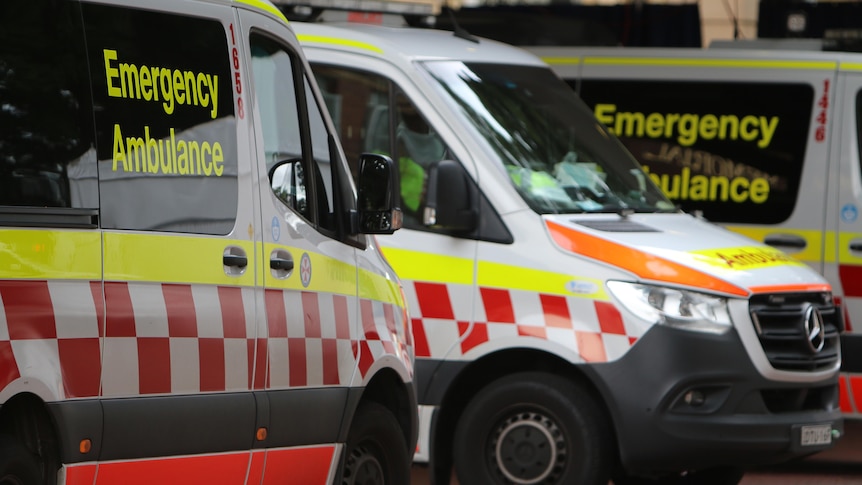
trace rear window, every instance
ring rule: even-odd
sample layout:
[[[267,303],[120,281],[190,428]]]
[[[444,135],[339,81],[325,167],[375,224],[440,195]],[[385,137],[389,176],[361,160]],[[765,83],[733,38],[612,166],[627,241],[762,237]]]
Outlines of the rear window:
[[[665,194],[686,211],[701,211],[708,220],[724,223],[776,224],[785,221],[793,212],[799,188],[809,130],[814,93],[812,86],[806,84],[619,81],[590,79],[580,81],[580,96],[593,110],[597,118],[619,137]]]

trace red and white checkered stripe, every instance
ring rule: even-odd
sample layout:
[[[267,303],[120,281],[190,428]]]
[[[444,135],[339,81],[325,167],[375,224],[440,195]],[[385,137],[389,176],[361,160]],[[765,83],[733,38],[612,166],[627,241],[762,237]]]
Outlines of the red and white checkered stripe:
[[[359,323],[351,318],[350,305],[356,305],[356,298],[340,295],[271,290],[265,293],[267,319],[255,320],[255,289],[183,284],[105,283],[103,304],[100,282],[38,281],[0,281],[0,389],[23,375],[49,384],[58,398],[191,393],[305,386],[349,385],[356,381],[357,359],[360,382],[376,360],[390,353],[401,359],[409,349],[403,334],[403,312],[393,305],[364,299],[359,301]],[[104,333],[99,323],[105,318]]]
[[[617,359],[626,353],[646,329],[625,322],[619,312],[610,302],[519,290],[481,287],[474,290],[467,285],[405,281],[403,285],[411,315],[417,357],[457,359],[464,359],[470,351],[486,343],[501,339],[518,338],[537,338],[561,344],[570,349],[585,362],[605,362]],[[471,291],[476,299],[474,323],[471,328]]]

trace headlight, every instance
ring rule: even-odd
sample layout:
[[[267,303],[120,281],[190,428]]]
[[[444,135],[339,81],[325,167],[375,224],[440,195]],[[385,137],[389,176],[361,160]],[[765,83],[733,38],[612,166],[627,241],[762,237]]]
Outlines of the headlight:
[[[609,281],[608,286],[611,293],[631,312],[647,321],[687,330],[716,334],[724,333],[732,326],[727,305],[727,299],[706,294],[666,287],[615,281]]]

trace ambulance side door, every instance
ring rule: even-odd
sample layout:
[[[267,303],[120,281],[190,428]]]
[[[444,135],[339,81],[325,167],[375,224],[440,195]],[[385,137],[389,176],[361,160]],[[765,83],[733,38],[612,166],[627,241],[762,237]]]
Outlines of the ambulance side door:
[[[333,474],[340,456],[341,426],[349,392],[357,366],[357,287],[356,250],[360,241],[347,236],[345,213],[342,209],[350,184],[333,129],[324,116],[325,108],[317,96],[313,78],[294,37],[274,21],[240,10],[241,35],[249,50],[245,93],[246,113],[254,123],[255,160],[263,244],[258,270],[265,289],[264,309],[267,323],[268,352],[262,364],[268,368],[265,385],[269,408],[264,481],[287,476],[302,483],[320,483]]]
[[[216,481],[243,484],[248,469],[257,408],[251,389],[256,333],[255,287],[252,190],[248,156],[241,151],[248,136],[231,88],[230,25],[235,21],[230,7],[204,2],[164,1],[147,3],[147,7],[82,3],[93,88],[104,254],[105,325],[101,389],[104,414],[104,437],[97,442],[99,457],[97,483],[125,483],[130,473],[142,482],[158,483],[169,475],[175,482]]]
[[[833,244],[836,249],[834,257],[827,257],[826,273],[833,285],[833,289],[845,306],[845,333],[842,338],[842,350],[843,356],[842,371],[846,374],[842,379],[842,410],[857,417],[862,409],[862,336],[859,332],[862,328],[862,213],[862,126],[862,64],[841,62],[837,91],[836,122],[832,124],[833,153],[832,172],[839,190],[832,192],[827,217],[830,234],[835,234]]]

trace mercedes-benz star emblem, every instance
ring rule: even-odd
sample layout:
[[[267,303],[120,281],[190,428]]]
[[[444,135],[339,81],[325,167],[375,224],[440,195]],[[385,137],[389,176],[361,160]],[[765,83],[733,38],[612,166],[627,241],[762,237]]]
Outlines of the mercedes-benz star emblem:
[[[804,330],[808,346],[812,353],[820,352],[824,348],[825,342],[825,333],[823,317],[818,309],[813,305],[809,304],[805,310],[804,325]]]

